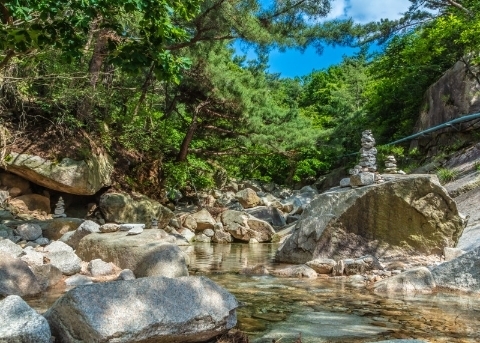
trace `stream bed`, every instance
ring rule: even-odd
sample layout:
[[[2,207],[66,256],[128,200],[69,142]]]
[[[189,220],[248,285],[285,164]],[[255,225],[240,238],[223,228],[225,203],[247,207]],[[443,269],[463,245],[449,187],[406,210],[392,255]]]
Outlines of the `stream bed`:
[[[427,342],[480,342],[480,297],[445,293],[412,296],[384,297],[371,293],[361,284],[353,283],[347,278],[318,278],[313,280],[280,278],[267,275],[261,276],[245,275],[241,273],[243,268],[263,263],[269,270],[286,266],[277,264],[273,260],[278,244],[232,244],[226,245],[202,243],[190,248],[190,271],[192,275],[205,275],[224,287],[236,296],[242,305],[237,311],[239,329],[247,333],[254,343],[271,343],[273,339],[282,343],[293,343],[301,334],[302,343],[319,342],[372,342],[390,339],[418,339]]]
[[[280,278],[267,275],[246,275],[241,273],[244,268],[261,264],[270,270],[287,266],[274,262],[274,256],[279,244],[222,244],[196,243],[186,249],[190,259],[189,275],[204,275],[215,281],[236,296],[241,305],[237,310],[238,328],[249,335],[250,341],[254,343],[292,343],[301,336],[301,343],[315,343],[330,342],[355,343],[374,342],[389,339],[415,339],[433,343],[480,342],[480,297],[476,296],[442,293],[427,295],[384,297],[369,292],[363,283],[353,282],[347,277],[320,277],[316,279],[302,279]],[[65,287],[52,289],[41,297],[26,301],[42,314],[65,292]]]

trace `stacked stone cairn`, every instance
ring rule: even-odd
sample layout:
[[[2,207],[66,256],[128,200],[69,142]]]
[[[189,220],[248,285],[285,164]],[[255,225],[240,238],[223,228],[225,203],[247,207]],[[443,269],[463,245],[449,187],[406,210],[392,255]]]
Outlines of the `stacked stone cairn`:
[[[388,173],[394,174],[397,173],[397,162],[394,156],[392,155],[390,155],[386,157],[385,164],[385,172]]]
[[[55,218],[59,218],[66,217],[65,210],[65,205],[64,201],[62,197],[59,197],[59,199],[56,205],[53,216]]]
[[[376,183],[382,182],[384,181],[380,175],[376,172],[377,170],[376,160],[377,150],[375,147],[375,140],[370,129],[362,132],[360,155],[360,159],[359,164],[349,171],[350,177],[348,183],[342,179],[341,186],[345,186],[347,184],[353,187],[370,185]]]

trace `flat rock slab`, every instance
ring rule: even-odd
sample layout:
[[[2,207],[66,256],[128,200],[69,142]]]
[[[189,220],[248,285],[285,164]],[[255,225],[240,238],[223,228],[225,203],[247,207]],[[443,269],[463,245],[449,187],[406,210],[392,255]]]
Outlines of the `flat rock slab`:
[[[0,342],[17,343],[50,343],[51,334],[47,320],[30,307],[19,296],[11,295],[0,302],[0,316],[1,320],[0,331]]]
[[[153,277],[127,281],[120,281],[76,287],[57,300],[45,314],[54,335],[62,343],[85,342],[117,342],[154,342],[158,343],[197,342],[204,342],[228,330],[236,325],[236,310],[238,303],[234,296],[224,289],[205,277],[183,277],[174,279],[163,277]]]
[[[277,340],[281,339],[282,342],[294,342],[298,337],[301,332],[301,343],[341,342],[341,338],[357,338],[374,337],[380,333],[388,331],[389,329],[372,325],[370,320],[364,317],[333,312],[321,311],[323,312],[310,312],[292,315],[286,321],[275,324],[271,330],[261,338],[253,340],[253,343],[271,343],[273,339]]]
[[[106,262],[110,262],[123,269],[129,269],[133,271],[136,277],[157,276],[179,277],[188,275],[188,270],[184,254],[175,243],[177,242],[177,238],[173,235],[169,235],[162,230],[156,229],[148,229],[137,235],[127,235],[127,232],[100,233],[94,233],[84,237],[80,242],[76,251],[77,255],[84,261],[91,261],[95,259],[100,259]],[[184,244],[182,240],[180,244]]]

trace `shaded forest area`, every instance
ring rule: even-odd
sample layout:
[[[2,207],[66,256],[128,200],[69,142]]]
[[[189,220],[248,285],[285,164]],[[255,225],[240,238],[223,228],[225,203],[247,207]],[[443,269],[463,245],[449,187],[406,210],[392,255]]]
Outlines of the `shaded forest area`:
[[[164,190],[187,187],[208,188],[228,177],[250,178],[290,185],[311,180],[349,161],[340,157],[357,150],[362,130],[371,128],[383,153],[395,152],[399,157],[410,154],[405,147],[385,147],[381,145],[410,134],[420,110],[426,89],[459,59],[471,64],[479,63],[480,2],[473,0],[411,0],[411,7],[400,20],[359,25],[350,20],[321,20],[329,13],[331,0],[278,0],[269,2],[252,0],[35,0],[0,0],[0,117],[3,157],[11,149],[41,153],[55,160],[67,157],[86,159],[97,150],[107,151],[116,161],[117,187],[142,192],[155,198]],[[342,63],[300,78],[284,78],[268,72],[268,52],[275,47],[281,49],[315,47],[320,53],[325,45],[361,46],[359,55],[344,58]],[[257,60],[248,60],[233,49],[233,41],[255,48]],[[380,44],[379,51],[371,55],[370,44]]]

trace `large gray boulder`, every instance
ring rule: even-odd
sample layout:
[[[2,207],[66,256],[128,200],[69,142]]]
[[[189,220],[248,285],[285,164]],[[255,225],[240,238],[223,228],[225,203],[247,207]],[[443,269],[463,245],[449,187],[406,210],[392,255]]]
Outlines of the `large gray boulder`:
[[[177,277],[188,275],[188,271],[184,253],[178,247],[176,243],[177,239],[175,236],[166,234],[164,230],[151,229],[145,230],[140,234],[133,236],[127,236],[127,232],[101,233],[95,233],[84,237],[80,242],[77,248],[76,252],[81,259],[85,261],[91,261],[95,259],[100,259],[106,262],[110,262],[123,269],[129,269],[133,271],[136,277],[159,276]]]
[[[305,210],[293,233],[277,251],[276,259],[281,262],[304,263],[318,257],[338,259],[360,257],[366,255],[381,256],[385,258],[402,256],[440,254],[445,246],[454,247],[463,231],[464,223],[460,217],[455,203],[439,183],[435,175],[411,175],[409,176],[392,176],[390,181],[381,184],[349,189],[342,189],[318,195]]]
[[[147,228],[149,228],[154,217],[158,220],[158,228],[162,229],[167,226],[170,220],[174,217],[174,213],[167,208],[163,206],[158,202],[151,199],[145,196],[140,196],[134,198],[127,194],[121,193],[105,193],[100,198],[99,206],[104,217],[107,222],[116,223],[145,223]]]
[[[204,277],[183,277],[174,279],[163,277],[153,277],[134,280],[79,286],[60,297],[45,314],[54,335],[62,343],[79,342],[117,342],[148,342],[165,343],[188,342],[204,342],[222,333],[235,326],[238,303],[234,296],[210,280]]]
[[[438,287],[440,288],[459,291],[480,293],[480,247],[477,248],[450,261],[442,263],[432,269],[432,274]]]
[[[6,296],[7,295],[13,295],[26,296],[39,294],[42,290],[41,286],[33,272],[29,268],[27,263],[17,258],[13,258],[9,255],[0,253],[0,295]]]
[[[1,320],[0,331],[0,342],[11,343],[51,343],[51,337],[50,328],[46,319],[28,306],[28,304],[16,295],[11,295],[0,302],[0,316]]]
[[[56,191],[72,194],[83,195],[93,195],[102,188],[111,185],[111,175],[114,169],[112,161],[110,157],[106,155],[91,155],[87,161],[83,160],[79,161],[68,158],[64,158],[60,162],[48,160],[38,156],[26,154],[19,154],[11,152],[5,160],[8,166],[8,171],[21,176],[26,179],[34,183]]]
[[[259,242],[267,242],[271,240],[275,232],[272,226],[268,223],[262,220],[256,218],[244,212],[232,210],[227,210],[221,214],[221,221],[224,226],[224,230],[232,235],[236,239],[241,241],[248,242],[252,239],[256,239]]]

